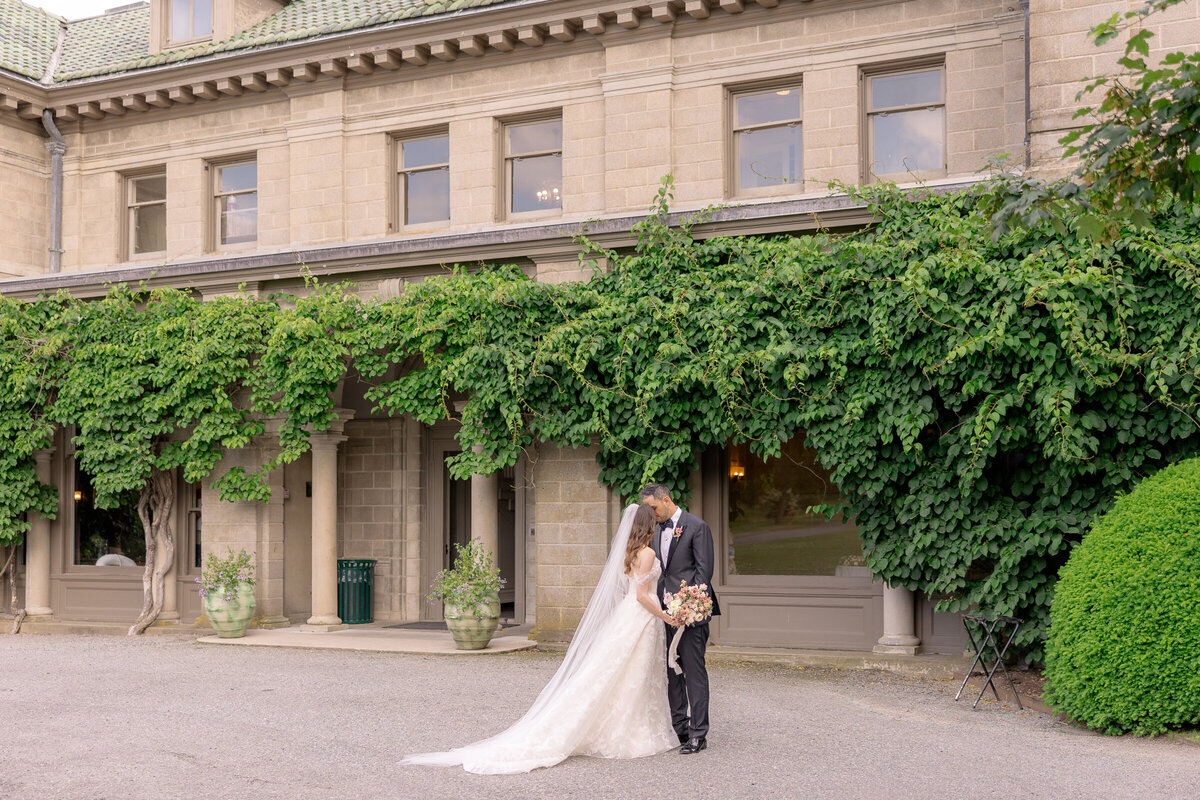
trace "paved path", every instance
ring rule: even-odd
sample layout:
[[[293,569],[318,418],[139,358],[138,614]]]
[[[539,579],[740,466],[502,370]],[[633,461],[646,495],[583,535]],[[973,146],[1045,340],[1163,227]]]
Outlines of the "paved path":
[[[525,709],[560,662],[558,656],[526,652],[466,658],[264,648],[214,647],[165,637],[0,636],[0,797],[13,800],[64,798],[606,798],[684,797],[711,800],[730,798],[1175,798],[1195,796],[1200,749],[1175,741],[1104,737],[1081,733],[1037,712],[953,702],[954,681],[901,677],[885,673],[722,663],[713,667],[710,750],[689,758],[672,753],[650,759],[612,762],[578,757],[551,769],[520,776],[484,777],[453,770],[396,766],[404,753],[449,748],[502,729]]]

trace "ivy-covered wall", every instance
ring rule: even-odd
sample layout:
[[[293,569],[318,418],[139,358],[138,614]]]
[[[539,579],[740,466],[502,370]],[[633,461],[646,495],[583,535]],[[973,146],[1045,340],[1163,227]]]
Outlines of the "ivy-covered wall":
[[[102,302],[83,303],[62,297],[36,303],[0,302],[0,355],[7,387],[0,400],[0,540],[19,537],[27,509],[48,511],[47,490],[32,479],[32,455],[55,425],[75,424],[80,458],[108,491],[135,489],[152,468],[184,467],[188,481],[211,475],[227,497],[262,497],[261,473],[220,473],[219,452],[261,432],[263,417],[281,419],[281,462],[304,451],[307,429],[328,424],[332,391],[350,366],[373,387],[367,395],[384,410],[430,423],[451,414],[450,394],[468,397],[453,471],[460,476],[510,465],[535,441],[578,447],[597,441],[601,481],[626,495],[653,478],[683,493],[699,453],[709,446],[741,441],[768,457],[801,430],[830,470],[859,526],[870,569],[891,583],[950,598],[951,606],[1024,616],[1027,656],[1036,661],[1057,569],[1094,517],[1151,471],[1198,450],[1197,393],[1200,215],[1192,205],[1169,205],[1145,228],[1128,228],[1109,242],[1046,223],[996,232],[984,210],[1003,203],[990,183],[964,194],[902,193],[887,186],[862,193],[878,222],[865,231],[797,237],[700,239],[664,224],[670,189],[666,185],[632,252],[598,252],[608,266],[586,282],[551,284],[532,281],[515,268],[460,271],[410,287],[400,298],[365,301],[346,286],[317,287],[305,298],[195,300],[180,291],[114,292]]]

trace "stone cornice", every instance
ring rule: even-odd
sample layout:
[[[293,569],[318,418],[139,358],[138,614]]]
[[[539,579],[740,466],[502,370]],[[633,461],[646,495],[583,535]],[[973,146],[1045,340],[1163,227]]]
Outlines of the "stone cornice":
[[[297,82],[351,79],[381,71],[403,71],[465,59],[493,56],[582,39],[619,35],[647,26],[673,26],[679,21],[702,21],[756,10],[761,13],[781,5],[823,5],[812,0],[649,0],[603,4],[581,0],[563,2],[524,4],[479,9],[426,19],[418,19],[237,52],[221,53],[191,61],[138,69],[116,75],[82,79],[47,88],[20,77],[0,77],[0,113],[13,113],[26,120],[38,120],[44,108],[52,108],[59,122],[117,117],[273,90]],[[882,0],[858,0],[875,4]]]
[[[0,280],[0,295],[28,299],[65,290],[82,297],[103,295],[109,285],[122,283],[193,288],[200,291],[230,290],[243,283],[249,285],[296,280],[304,267],[313,275],[353,279],[367,277],[435,274],[444,265],[454,264],[559,261],[575,258],[579,251],[574,238],[584,232],[595,243],[608,249],[632,246],[631,227],[647,217],[641,214],[568,222],[498,228],[475,232],[407,237],[233,256],[214,256],[143,266]],[[868,210],[844,194],[724,206],[712,211],[692,232],[701,239],[721,235],[777,234],[811,231],[820,228],[858,227],[872,221]],[[930,185],[928,191],[947,192],[965,189],[978,181],[969,180]],[[697,215],[697,210],[672,212],[668,222],[677,225]]]

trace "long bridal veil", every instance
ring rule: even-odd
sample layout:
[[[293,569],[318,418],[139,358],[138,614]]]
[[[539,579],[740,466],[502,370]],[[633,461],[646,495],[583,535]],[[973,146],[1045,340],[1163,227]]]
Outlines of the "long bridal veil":
[[[572,639],[562,664],[526,713],[516,723],[497,735],[447,752],[429,753],[408,756],[400,763],[441,766],[458,765],[495,747],[522,740],[526,732],[536,728],[547,710],[553,707],[565,687],[570,688],[571,679],[585,663],[589,653],[600,639],[600,635],[615,609],[630,589],[630,580],[624,571],[624,558],[635,512],[639,505],[635,503],[627,507],[612,542],[609,555],[600,578]]]

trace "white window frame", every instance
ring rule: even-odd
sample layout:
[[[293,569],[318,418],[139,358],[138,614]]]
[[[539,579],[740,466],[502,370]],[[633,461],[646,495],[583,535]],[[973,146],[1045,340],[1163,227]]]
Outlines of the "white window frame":
[[[123,238],[121,244],[121,256],[123,260],[149,258],[166,252],[166,223],[165,216],[167,202],[166,193],[161,201],[152,201],[136,202],[135,182],[149,178],[162,177],[165,185],[166,179],[165,166],[122,175],[122,183],[124,212]],[[164,214],[163,249],[139,253],[135,252],[136,234],[135,209],[152,206],[163,205]]]
[[[946,176],[949,157],[948,146],[946,98],[946,73],[944,57],[934,60],[920,61],[885,67],[864,68],[860,70],[861,99],[863,134],[863,149],[861,163],[861,179],[863,183],[886,181],[907,182],[933,179]],[[928,109],[942,108],[942,165],[938,168],[883,174],[876,174],[873,167],[874,159],[874,131],[873,118],[881,114]],[[876,78],[927,72],[938,71],[940,75],[941,90],[938,102],[906,104],[877,109],[871,108],[871,81]]]
[[[201,35],[194,34],[196,21],[195,6],[196,0],[188,0],[188,15],[187,24],[189,36],[177,39],[172,37],[173,19],[173,0],[162,0],[164,11],[165,24],[163,28],[163,39],[166,45],[171,48],[187,44],[212,40],[216,13],[216,0],[210,3],[209,33]]]
[[[412,228],[418,228],[423,230],[448,227],[453,213],[453,205],[449,210],[449,215],[446,219],[412,224],[407,222],[408,202],[407,186],[409,174],[446,169],[448,183],[450,164],[448,147],[446,162],[409,168],[404,167],[403,148],[405,143],[444,137],[449,145],[449,132],[447,128],[443,127],[393,135],[394,185],[395,198],[391,223],[393,230],[400,231]],[[447,190],[449,194],[449,184]]]
[[[726,88],[726,113],[728,137],[726,150],[727,168],[726,193],[728,197],[753,197],[800,193],[804,192],[805,153],[801,153],[800,175],[793,179],[769,186],[741,188],[739,133],[743,132],[795,125],[800,125],[803,149],[804,135],[804,101],[802,80],[798,75],[785,78]],[[798,118],[751,125],[739,126],[737,122],[737,99],[742,97],[787,89],[799,91],[801,101],[800,114]]]
[[[518,118],[512,118],[501,121],[499,130],[500,138],[499,152],[501,161],[502,177],[500,184],[503,197],[498,207],[503,209],[504,219],[519,220],[560,217],[565,203],[565,193],[560,187],[559,207],[543,210],[516,212],[512,211],[512,194],[513,190],[512,165],[519,159],[558,155],[560,159],[560,183],[562,182],[565,164],[564,151],[566,140],[566,132],[561,109]],[[512,154],[509,150],[508,133],[510,128],[528,125],[555,122],[559,123],[562,134],[561,144],[558,149],[549,149]]]
[[[211,220],[207,226],[210,251],[234,250],[256,247],[258,243],[260,230],[259,226],[260,210],[258,203],[261,199],[259,191],[259,180],[256,153],[210,161],[206,164],[210,174],[209,187],[209,205]],[[221,199],[225,197],[252,193],[256,195],[255,234],[253,241],[223,244],[221,234],[222,219],[221,214]],[[256,168],[256,177],[254,189],[225,192],[220,191],[220,171],[226,168],[246,165],[254,164]]]

